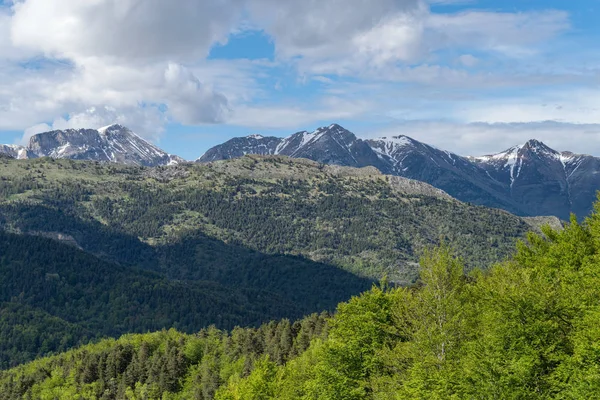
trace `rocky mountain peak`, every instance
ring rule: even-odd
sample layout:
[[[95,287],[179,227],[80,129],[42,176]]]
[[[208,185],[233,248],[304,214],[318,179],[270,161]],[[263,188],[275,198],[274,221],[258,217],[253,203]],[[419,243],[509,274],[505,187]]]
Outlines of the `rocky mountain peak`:
[[[522,147],[523,150],[538,154],[538,156],[548,156],[555,157],[559,155],[559,152],[551,148],[544,143],[540,141],[535,139],[531,139],[525,143]]]
[[[129,133],[133,133],[132,131],[122,125],[118,124],[113,124],[108,126],[107,126],[97,129],[97,132],[101,135],[106,135],[117,134],[126,132]]]
[[[247,154],[275,154],[308,159],[322,163],[356,167],[374,166],[384,173],[426,182],[445,191],[460,200],[503,209],[522,215],[553,215],[567,219],[571,211],[579,215],[586,215],[590,209],[600,185],[600,158],[564,152],[558,152],[539,140],[533,139],[499,153],[476,157],[463,157],[402,135],[362,140],[338,124],[333,124],[310,132],[302,131],[285,138],[265,138],[260,140],[260,146],[246,138],[233,139],[206,152],[221,159],[237,157]],[[210,157],[203,157],[201,161],[210,161]]]
[[[16,158],[32,158],[43,157],[62,158],[108,162],[115,162],[134,165],[154,166],[175,164],[186,161],[178,157],[167,153],[142,138],[129,129],[119,124],[114,124],[98,129],[76,129],[56,130],[37,134],[31,137],[29,143],[26,147],[10,146],[4,146],[0,150]]]

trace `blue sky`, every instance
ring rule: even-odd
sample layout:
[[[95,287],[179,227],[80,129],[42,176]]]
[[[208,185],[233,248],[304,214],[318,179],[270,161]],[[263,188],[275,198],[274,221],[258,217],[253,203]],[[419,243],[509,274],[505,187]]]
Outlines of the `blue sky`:
[[[230,138],[254,133],[281,136],[337,122],[364,138],[403,134],[463,154],[491,153],[535,137],[556,148],[600,155],[600,99],[599,84],[600,2],[596,0],[305,0],[222,0],[216,1],[178,0],[176,6],[157,0],[102,0],[90,3],[67,0],[5,0],[0,9],[0,143],[25,142],[30,135],[50,129],[95,128],[118,121],[170,152],[194,160],[207,149]]]

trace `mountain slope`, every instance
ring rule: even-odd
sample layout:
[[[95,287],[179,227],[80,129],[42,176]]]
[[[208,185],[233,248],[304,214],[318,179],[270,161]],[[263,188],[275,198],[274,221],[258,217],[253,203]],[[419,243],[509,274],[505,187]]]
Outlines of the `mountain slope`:
[[[597,340],[600,317],[600,278],[598,260],[600,253],[600,219],[595,215],[584,224],[572,223],[560,231],[545,230],[545,235],[531,235],[512,258],[496,265],[486,273],[464,275],[464,265],[447,245],[432,249],[420,260],[421,284],[409,289],[382,285],[340,304],[334,316],[314,315],[292,325],[289,321],[273,322],[256,329],[236,329],[229,334],[212,329],[204,330],[195,335],[184,335],[173,330],[141,335],[130,335],[60,354],[0,373],[0,399],[45,398],[71,398],[232,399],[427,399],[433,397],[443,399],[515,399],[596,399],[599,390]]]
[[[185,161],[179,157],[171,155],[144,140],[127,128],[120,125],[111,125],[97,130],[93,129],[68,129],[63,131],[59,130],[37,134],[32,137],[26,147],[11,145],[0,145],[0,152],[10,155],[14,158],[23,159],[43,157],[61,158],[98,161],[136,165],[152,166],[167,165],[183,162]]]
[[[354,134],[338,125],[334,124],[328,127],[322,127],[311,133],[304,131],[296,133],[286,138],[266,137],[258,135],[252,135],[242,138],[235,138],[223,144],[209,150],[196,161],[201,162],[208,162],[236,158],[247,154],[266,155],[282,155],[297,158],[305,158],[327,164],[334,164],[353,167],[361,167],[371,165],[379,168],[384,172],[388,172],[387,168],[379,159],[375,153],[366,142],[358,139]]]
[[[266,137],[259,135],[252,135],[242,138],[235,138],[228,141],[226,147],[225,145],[217,146],[207,151],[201,158],[204,161],[214,161],[223,160],[241,157],[247,154],[268,155],[272,155],[276,154],[276,150],[283,140],[283,139],[275,137]]]
[[[470,268],[485,268],[512,253],[514,243],[537,224],[502,211],[460,203],[444,192],[422,182],[381,174],[375,167],[357,169],[280,156],[247,156],[237,159],[201,164],[186,164],[155,168],[49,158],[22,160],[0,158],[0,228],[7,233],[0,234],[0,302],[9,303],[8,312],[27,312],[35,322],[51,324],[44,343],[29,343],[30,334],[18,327],[22,320],[5,314],[0,347],[10,349],[3,362],[10,364],[84,341],[88,338],[174,326],[190,332],[212,322],[227,329],[236,324],[256,324],[274,318],[296,318],[316,311],[330,310],[338,303],[369,288],[374,280],[387,275],[392,282],[410,284],[416,280],[416,261],[424,249],[443,240],[457,247]],[[67,329],[78,334],[63,343],[54,339]]]
[[[447,151],[443,151],[432,146],[417,141],[406,136],[396,136],[396,137],[367,140],[368,144],[377,152],[380,158],[389,164],[389,169],[392,174],[426,182],[447,192],[457,199],[485,206],[501,208],[513,213],[528,215],[524,213],[519,204],[506,195],[504,187],[501,183],[489,179],[485,171],[475,165],[468,159]]]
[[[193,334],[186,334],[173,330],[142,334],[126,335],[118,339],[105,340],[6,371],[0,371],[0,400],[26,399],[159,399],[172,398],[174,392],[179,392],[177,398],[186,399],[213,399],[217,389],[239,373],[248,372],[265,356],[280,365],[306,351],[312,340],[326,338],[328,313],[314,314],[295,322],[284,320],[263,325],[258,328],[237,328],[231,333],[220,331],[212,327]]]
[[[600,158],[552,150],[540,142],[533,140],[522,146],[517,146],[499,154],[480,157],[463,157],[420,142],[406,136],[362,140],[337,124],[311,132],[300,132],[284,138],[254,136],[233,139],[206,152],[198,161],[207,162],[238,157],[247,154],[259,154],[264,155],[279,154],[297,158],[306,158],[323,163],[357,167],[374,166],[384,173],[423,181],[443,190],[459,200],[503,209],[516,214],[526,216],[554,215],[567,220],[571,211],[582,217],[590,212],[600,185]]]
[[[356,169],[279,156],[247,156],[242,158],[205,164],[184,165],[151,169],[116,165],[105,166],[87,162],[36,160],[23,161],[7,160],[0,162],[1,226],[8,230],[56,237],[60,235],[85,250],[109,260],[127,263],[164,272],[177,279],[216,279],[210,275],[214,270],[197,268],[197,260],[205,260],[204,252],[193,248],[170,251],[171,247],[186,243],[195,246],[214,240],[271,255],[301,256],[311,260],[341,267],[363,276],[378,278],[386,274],[393,280],[411,283],[415,278],[414,263],[422,249],[444,238],[456,244],[465,244],[463,254],[471,267],[488,265],[508,254],[515,240],[532,227],[527,221],[503,211],[471,206],[454,200],[445,193],[422,182],[383,175],[374,167]],[[234,269],[218,279],[234,279]]]
[[[17,159],[24,159],[31,158],[35,156],[33,153],[23,146],[15,145],[0,145],[0,153],[11,157]]]
[[[8,343],[17,346],[22,335],[14,329],[24,322],[18,318],[13,320],[8,319],[12,312],[22,312],[22,306],[42,311],[40,323],[48,323],[50,316],[57,321],[56,334],[67,338],[63,329],[70,329],[75,344],[88,338],[118,335],[129,332],[141,332],[176,326],[185,331],[194,332],[213,323],[230,329],[237,325],[255,325],[274,319],[286,317],[298,318],[314,310],[302,304],[264,290],[220,285],[214,282],[169,280],[163,275],[103,261],[71,246],[49,239],[24,235],[13,235],[0,232],[0,302],[18,303],[17,309],[4,306],[2,322],[13,329],[7,329],[13,336],[1,336],[0,347],[6,349]],[[0,358],[5,366],[34,356],[61,349],[62,341],[45,343],[35,338],[35,343],[21,350],[9,348],[10,359],[3,353]],[[37,327],[30,321],[32,330]]]
[[[515,146],[501,153],[479,157],[471,158],[475,163],[484,170],[495,180],[506,186],[510,197],[520,204],[525,212],[531,215],[546,213],[556,215],[564,219],[568,219],[569,213],[573,212],[580,216],[587,215],[597,191],[600,187],[600,178],[597,174],[600,170],[600,159],[591,156],[579,155],[568,152],[559,152],[550,148],[540,141],[531,140],[522,145]]]

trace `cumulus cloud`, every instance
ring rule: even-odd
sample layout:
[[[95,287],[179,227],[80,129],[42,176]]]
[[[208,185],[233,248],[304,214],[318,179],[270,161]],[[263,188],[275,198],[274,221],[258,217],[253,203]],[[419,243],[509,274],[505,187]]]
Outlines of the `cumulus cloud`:
[[[224,122],[229,112],[227,98],[200,83],[193,73],[180,65],[170,63],[165,71],[165,87],[167,91],[169,109],[172,115],[176,120],[186,124],[194,125],[207,122],[214,123]]]
[[[140,59],[145,60],[152,59],[163,60],[167,58],[174,61],[204,57],[215,42],[225,41],[232,27],[239,18],[242,8],[242,0],[213,0],[209,1],[179,0],[175,3],[162,0],[101,0],[83,1],[61,0],[24,0],[15,4],[11,27],[12,39],[16,45],[41,51],[48,55],[84,61],[88,57],[104,57],[131,60]]]
[[[328,57],[352,52],[353,48],[348,44],[358,35],[364,34],[379,26],[384,19],[391,19],[394,15],[418,11],[423,7],[420,0],[309,0],[304,1],[284,0],[256,0],[248,3],[253,17],[275,39],[278,51],[286,57],[301,56]]]
[[[89,109],[95,109],[94,118],[100,118],[98,110],[110,109],[115,111],[103,114],[103,120],[107,123],[116,122],[130,115],[131,124],[142,127],[136,120],[146,115],[149,109],[155,110],[152,114],[159,113],[164,117],[150,119],[153,124],[139,133],[149,138],[157,138],[156,134],[169,119],[188,124],[221,123],[228,113],[228,103],[226,97],[212,89],[211,85],[204,85],[194,73],[182,65],[173,63],[157,63],[137,68],[131,65],[106,65],[101,61],[89,62],[83,67],[57,65],[52,68],[48,67],[43,74],[36,70],[24,71],[15,69],[5,75],[6,80],[0,79],[0,128],[15,129],[31,126],[40,121],[52,121],[58,116],[69,114],[71,119]]]
[[[24,121],[35,122],[52,120],[60,115],[70,114],[68,126],[81,124],[77,116],[89,116],[87,110],[96,109],[95,118],[99,118],[97,110],[112,109],[119,115],[132,114],[132,119],[147,112],[146,104],[162,105],[167,118],[161,118],[161,125],[168,119],[187,124],[221,123],[227,114],[228,99],[182,64],[204,59],[213,44],[226,41],[229,34],[239,20],[243,5],[241,0],[217,0],[202,2],[191,0],[179,0],[176,5],[160,0],[98,0],[83,2],[75,2],[68,0],[20,0],[9,11],[0,12],[0,30],[0,51],[8,36],[10,46],[37,55],[33,59],[33,68],[14,69],[0,84],[6,88],[5,93],[0,89],[0,114],[11,128],[23,125]],[[61,60],[60,67],[41,65],[47,60]],[[156,128],[145,135],[155,137]],[[19,85],[29,90],[15,90]]]
[[[274,38],[277,52],[279,57],[286,60],[295,60],[303,71],[319,73],[345,73],[356,72],[357,68],[373,63],[377,66],[384,62],[414,60],[420,50],[421,28],[422,16],[427,12],[425,4],[420,0],[310,0],[304,1],[256,0],[249,3],[250,14],[266,32]]]
[[[334,0],[322,1],[318,0],[300,1],[257,0],[250,2],[252,15],[274,40],[279,58],[297,64],[302,73],[356,75],[369,75],[387,78],[394,75],[398,67],[430,62],[435,59],[436,52],[468,48],[483,52],[501,53],[506,56],[517,57],[534,53],[536,46],[570,28],[569,15],[565,12],[552,10],[515,13],[506,13],[483,11],[472,11],[450,14],[432,13],[426,1],[418,0]],[[465,55],[460,59],[466,67],[473,67],[476,60],[472,55]]]

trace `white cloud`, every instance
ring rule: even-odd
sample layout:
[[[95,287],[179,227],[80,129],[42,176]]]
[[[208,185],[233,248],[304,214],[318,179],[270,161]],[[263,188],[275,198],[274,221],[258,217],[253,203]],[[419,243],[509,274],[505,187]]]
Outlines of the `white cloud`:
[[[232,27],[240,17],[243,5],[241,0],[214,0],[210,1],[178,0],[174,3],[162,0],[93,0],[83,1],[61,0],[24,0],[15,4],[11,30],[13,42],[17,45],[40,51],[47,55],[77,60],[94,57],[128,60],[163,60],[167,58],[172,61],[190,60],[205,56],[213,43],[226,40]]]
[[[33,125],[41,121],[50,121],[61,115],[70,114],[70,123],[75,124],[78,116],[86,115],[88,109],[114,109],[118,115],[132,114],[132,119],[147,112],[147,105],[165,105],[166,114],[170,119],[186,124],[221,123],[228,113],[228,99],[186,67],[183,62],[202,60],[214,43],[225,41],[232,28],[239,21],[243,5],[242,0],[216,0],[210,1],[178,0],[176,5],[160,0],[94,0],[83,2],[75,2],[68,0],[22,0],[15,3],[10,12],[0,13],[0,29],[0,51],[7,47],[37,55],[30,70],[13,64],[6,67],[11,71],[0,78],[0,127],[14,128]],[[46,65],[48,60],[65,60],[64,64]],[[147,133],[148,137],[155,137],[154,130]],[[6,55],[0,54],[0,62]]]
[[[366,100],[349,100],[333,96],[322,98],[319,102],[308,107],[302,107],[294,105],[281,105],[271,104],[260,106],[242,106],[235,110],[229,122],[230,124],[254,128],[283,128],[288,129],[303,128],[313,123],[321,121],[339,121],[345,119],[358,118],[373,108],[373,104]]]
[[[252,15],[274,39],[278,56],[282,59],[298,66],[301,73],[316,74],[331,74],[386,78],[394,75],[398,69],[410,65],[419,65],[435,61],[438,51],[458,50],[465,48],[513,57],[520,57],[535,54],[541,44],[570,28],[569,16],[566,12],[551,10],[514,13],[483,11],[472,11],[457,13],[432,13],[425,1],[419,0],[354,0],[350,1],[334,0],[323,1],[317,0],[299,1],[257,0],[250,3]],[[464,55],[461,59],[464,66],[474,67],[476,59],[471,55]]]
[[[193,125],[219,123],[257,127],[303,127],[314,121],[367,118],[376,119],[382,116],[436,119],[446,112],[457,120],[500,122],[547,120],[596,123],[600,104],[592,90],[575,94],[571,89],[539,101],[544,95],[534,85],[556,85],[589,79],[587,73],[557,72],[536,64],[534,57],[552,39],[570,27],[569,15],[557,10],[515,13],[483,11],[437,14],[428,5],[466,3],[460,0],[183,0],[172,2],[161,0],[18,0],[12,8],[0,8],[0,129],[22,129],[33,126],[29,133],[46,128],[96,126],[117,122],[129,125],[141,134],[156,140],[166,120]],[[205,60],[212,45],[227,41],[229,33],[251,28],[265,31],[273,40],[277,55],[275,61]],[[296,80],[321,87],[309,97],[286,95],[286,89]],[[508,99],[484,90],[512,87],[534,88],[535,94],[524,90]],[[270,97],[274,86],[281,88],[277,104]],[[495,70],[508,61],[511,69]],[[363,87],[353,92],[347,83]]]
[[[15,61],[25,60],[30,57],[35,56],[36,52],[30,50],[14,44],[11,37],[11,30],[13,18],[13,14],[11,9],[6,3],[4,6],[0,0],[0,59]]]
[[[176,121],[188,124],[196,124],[221,122],[227,115],[227,99],[208,85],[203,85],[193,72],[181,65],[172,63],[158,63],[140,67],[129,65],[105,64],[100,60],[90,60],[82,67],[57,65],[42,71],[7,68],[4,75],[0,71],[0,129],[18,129],[33,125],[41,121],[52,121],[58,116],[68,114],[76,115],[92,107],[102,109],[108,106],[120,114],[132,113],[132,117],[146,111],[148,106],[165,104],[166,116]],[[155,137],[154,133],[148,131],[148,136]]]
[[[192,72],[180,65],[174,64],[169,64],[165,72],[165,84],[164,86],[167,90],[168,104],[170,113],[177,121],[191,125],[205,123],[217,123],[225,121],[229,112],[227,99],[224,95],[216,93],[210,88],[202,85]]]
[[[401,13],[415,12],[421,9],[422,5],[420,0],[309,0],[302,1],[288,0],[255,0],[248,3],[252,16],[268,33],[274,37],[278,51],[283,57],[306,56],[317,58],[345,55],[354,49],[350,42],[358,35],[366,33],[381,23],[385,19],[390,19],[395,15]]]
[[[422,52],[421,45],[422,47],[421,38],[423,31],[423,27],[417,15],[410,13],[402,13],[394,17],[383,21],[379,24],[366,32],[362,32],[353,38],[353,43],[357,49],[359,58],[363,58],[365,63],[370,64],[376,67],[383,66],[400,61],[410,62],[416,59]]]
[[[427,13],[426,7],[421,0],[309,0],[305,1],[257,0],[249,3],[252,18],[274,38],[277,53],[280,59],[297,62],[302,72],[319,73],[354,73],[371,64],[377,67],[383,63],[414,60],[420,50],[421,22],[423,15]]]

